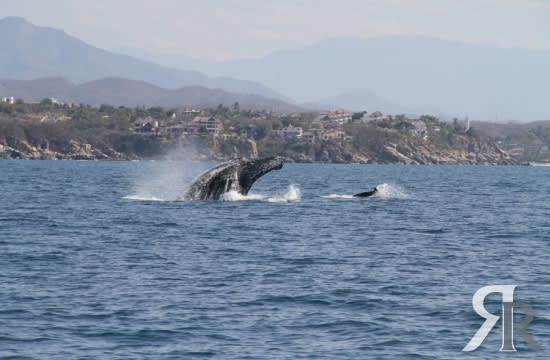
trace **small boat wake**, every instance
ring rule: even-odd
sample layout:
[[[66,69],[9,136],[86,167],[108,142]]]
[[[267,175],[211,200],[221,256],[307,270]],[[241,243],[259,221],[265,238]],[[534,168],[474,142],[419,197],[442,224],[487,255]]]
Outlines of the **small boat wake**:
[[[374,195],[370,196],[371,198],[386,199],[407,199],[411,197],[409,195],[401,186],[384,183],[376,186],[377,191]],[[329,199],[345,200],[356,199],[363,199],[350,194],[331,194],[327,195],[321,196],[322,198]]]

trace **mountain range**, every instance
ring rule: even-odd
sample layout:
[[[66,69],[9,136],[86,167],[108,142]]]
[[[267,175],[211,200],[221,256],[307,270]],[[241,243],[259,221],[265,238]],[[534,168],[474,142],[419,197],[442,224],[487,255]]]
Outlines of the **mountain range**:
[[[267,97],[282,99],[283,96],[256,82],[239,80],[227,77],[210,77],[200,72],[169,68],[135,58],[131,56],[118,54],[97,48],[67,34],[63,31],[46,27],[35,26],[24,19],[16,17],[7,17],[0,20],[0,34],[2,34],[2,50],[0,54],[0,78],[5,78],[21,80],[31,80],[47,77],[62,77],[72,82],[81,83],[106,78],[114,77],[145,81],[160,87],[171,89],[181,88],[187,86],[198,86],[244,94],[254,94]]]
[[[463,117],[468,116],[475,120],[526,121],[550,119],[550,108],[546,105],[550,95],[550,52],[479,45],[415,36],[384,36],[373,38],[339,38],[326,40],[306,47],[281,50],[260,58],[222,62],[209,62],[177,55],[159,54],[143,49],[119,49],[123,54],[96,48],[59,30],[36,26],[21,18],[9,17],[0,20],[0,33],[3,37],[0,59],[0,79],[27,80],[61,78],[66,79],[75,95],[70,99],[81,99],[88,102],[88,98],[82,95],[82,89],[98,89],[99,84],[112,86],[133,93],[150,94],[132,99],[105,89],[100,91],[111,94],[106,99],[118,98],[125,104],[154,99],[179,99],[186,87],[193,87],[185,91],[187,99],[192,99],[192,90],[198,95],[192,100],[201,103],[212,103],[206,96],[225,104],[233,103],[244,94],[250,94],[243,103],[254,100],[264,104],[271,102],[275,108],[287,102],[288,108],[297,108],[296,103],[309,108],[344,107],[350,110],[384,111],[392,113],[429,114]],[[39,83],[19,84],[24,89]],[[206,89],[220,89],[212,94]],[[131,54],[147,59],[142,61]]]
[[[469,116],[474,119],[493,120],[531,120],[550,119],[550,108],[546,105],[550,95],[550,52],[511,48],[503,48],[414,36],[382,36],[373,38],[339,38],[326,40],[306,47],[277,51],[261,58],[215,63],[190,58],[153,52],[133,49],[120,50],[129,53],[139,53],[146,58],[173,64],[180,63],[211,74],[230,76],[258,81],[275,90],[301,102],[338,105],[355,110],[379,110],[420,113],[445,114],[449,116]]]

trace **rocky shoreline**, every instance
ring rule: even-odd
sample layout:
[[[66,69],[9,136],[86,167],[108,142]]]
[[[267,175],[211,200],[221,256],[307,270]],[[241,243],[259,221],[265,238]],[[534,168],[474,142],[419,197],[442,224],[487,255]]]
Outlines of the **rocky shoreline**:
[[[14,144],[0,144],[0,159],[23,160],[130,160],[137,159],[137,157],[123,154],[112,149],[98,149],[89,144],[82,144],[72,140],[68,144],[64,144],[62,149],[51,148],[48,144],[42,147],[35,146],[25,141],[18,141]]]
[[[489,143],[477,142],[470,143],[466,150],[448,149],[438,149],[428,144],[415,145],[408,143],[387,143],[379,151],[372,153],[357,152],[348,147],[330,143],[325,145],[319,153],[314,155],[300,154],[293,156],[286,156],[287,162],[304,163],[357,163],[368,164],[455,165],[516,165],[520,163],[495,144]],[[142,157],[117,151],[110,147],[95,147],[90,144],[85,144],[72,140],[61,144],[45,142],[37,146],[24,141],[11,140],[9,144],[0,143],[0,159],[25,160],[128,160],[151,159],[177,159],[182,157],[161,155],[152,157]],[[253,140],[248,140],[234,147],[230,153],[223,153],[215,149],[203,147],[202,151],[194,153],[190,156],[184,156],[195,160],[213,160],[222,161],[236,157],[254,157],[259,155],[256,144]]]

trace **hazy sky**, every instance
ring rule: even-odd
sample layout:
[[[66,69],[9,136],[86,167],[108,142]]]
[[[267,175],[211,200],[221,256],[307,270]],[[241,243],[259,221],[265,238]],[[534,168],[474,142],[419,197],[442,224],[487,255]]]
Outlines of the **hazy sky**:
[[[414,34],[501,46],[550,50],[550,0],[254,0],[158,0],[152,1],[110,0],[77,1],[71,0],[0,0],[0,17],[21,16],[38,25],[60,28],[73,35],[96,46],[109,49],[126,47],[146,49],[157,52],[183,54],[193,57],[211,60],[223,60],[266,55],[274,50],[311,44],[323,39],[341,36],[354,36],[367,37],[386,34]]]

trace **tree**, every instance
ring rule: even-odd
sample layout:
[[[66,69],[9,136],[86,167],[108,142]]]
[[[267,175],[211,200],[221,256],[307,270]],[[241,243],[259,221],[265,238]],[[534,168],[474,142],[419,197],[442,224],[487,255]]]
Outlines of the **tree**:
[[[43,105],[52,105],[53,103],[51,99],[49,98],[43,98],[45,99],[41,100],[40,104]]]
[[[171,109],[170,109],[165,113],[167,114],[165,114],[167,118],[169,118],[173,116],[173,114],[176,114],[177,116],[177,110],[173,108]]]
[[[155,106],[148,109],[149,116],[153,117],[154,118],[159,119],[165,116],[165,112],[163,108],[159,106]]]
[[[264,123],[259,123],[261,124],[257,124],[254,130],[254,136],[256,140],[260,140],[264,138],[268,133],[271,129],[271,128],[268,124]]]
[[[394,126],[394,128],[398,130],[407,131],[415,127],[409,122],[407,121],[398,121]]]
[[[104,113],[110,114],[114,112],[115,110],[113,106],[106,104],[101,104],[100,109],[99,107],[99,112]]]
[[[232,111],[235,113],[239,113],[240,111],[240,106],[239,102],[235,102],[232,106]]]
[[[434,116],[430,115],[422,115],[419,119],[427,123],[434,123],[438,122],[438,118]]]
[[[219,104],[216,109],[217,110],[212,111],[213,115],[226,116],[226,115],[229,111],[229,109],[222,104]]]
[[[408,120],[408,119],[405,114],[399,114],[394,117],[395,120],[399,122],[404,122]]]
[[[352,115],[352,120],[358,120],[362,118],[366,113],[366,111],[361,111],[363,112],[357,112]]]

